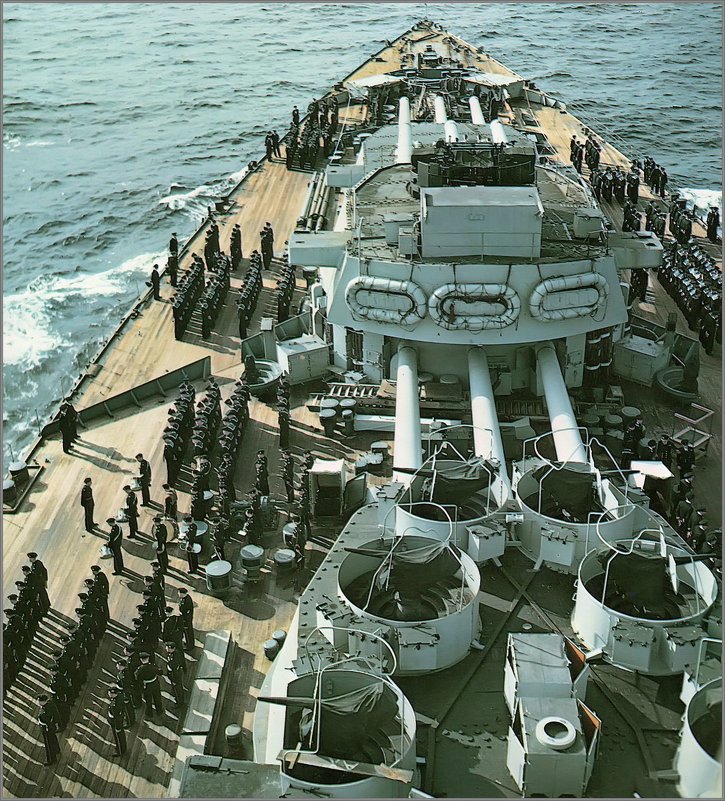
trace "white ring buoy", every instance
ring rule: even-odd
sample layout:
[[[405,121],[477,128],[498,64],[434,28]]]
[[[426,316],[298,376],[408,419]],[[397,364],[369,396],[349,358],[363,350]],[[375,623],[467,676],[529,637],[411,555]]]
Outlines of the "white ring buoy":
[[[560,751],[565,750],[570,747],[575,742],[576,736],[576,731],[571,722],[564,718],[557,716],[548,716],[537,723],[535,729],[535,735],[537,739],[541,744],[554,750]]]
[[[427,298],[422,289],[412,281],[403,281],[370,276],[358,276],[348,283],[345,296],[347,304],[355,317],[361,319],[407,325],[418,323],[426,316]]]
[[[504,328],[512,324],[519,316],[521,304],[519,297],[515,290],[506,284],[498,283],[489,284],[449,284],[441,286],[432,293],[428,301],[428,312],[437,325],[448,330],[459,330],[478,331]]]
[[[534,288],[529,300],[529,310],[532,317],[542,320],[562,320],[590,316],[605,308],[609,292],[609,285],[604,275],[593,273],[584,273],[574,275],[545,279]]]

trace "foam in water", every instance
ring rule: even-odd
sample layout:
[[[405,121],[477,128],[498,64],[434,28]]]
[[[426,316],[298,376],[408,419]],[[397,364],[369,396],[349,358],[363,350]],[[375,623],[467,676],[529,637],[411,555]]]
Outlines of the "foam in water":
[[[3,364],[8,365],[22,365],[28,369],[39,365],[43,358],[61,348],[70,347],[70,343],[67,339],[51,332],[50,318],[44,307],[44,303],[30,289],[25,292],[3,298],[4,333],[3,338]]]
[[[692,203],[695,207],[695,212],[698,217],[705,219],[711,206],[715,206],[719,209],[722,220],[722,192],[717,190],[690,188],[681,188],[677,190],[681,196],[688,201],[688,206]]]
[[[185,208],[191,200],[201,195],[210,191],[210,187],[203,183],[202,185],[186,193],[171,194],[159,200],[160,205],[165,205],[172,210],[180,210]]]
[[[214,200],[231,190],[248,173],[248,167],[244,168],[210,184],[203,184],[185,193],[172,193],[160,199],[159,204],[165,206],[173,211],[183,211],[196,222],[200,219],[206,218],[208,205]]]
[[[21,146],[21,141],[20,137],[16,135],[11,133],[6,130],[3,133],[3,147],[8,150],[14,150]]]
[[[42,276],[35,280],[24,291],[3,297],[4,333],[3,364],[8,365],[21,365],[27,368],[37,367],[44,359],[57,350],[72,346],[68,340],[53,331],[50,309],[51,305],[65,302],[71,295],[84,295],[95,298],[112,296],[127,291],[133,277],[147,276],[153,263],[166,257],[164,252],[142,254],[126,261],[119,266],[97,274],[77,274],[71,277]]]

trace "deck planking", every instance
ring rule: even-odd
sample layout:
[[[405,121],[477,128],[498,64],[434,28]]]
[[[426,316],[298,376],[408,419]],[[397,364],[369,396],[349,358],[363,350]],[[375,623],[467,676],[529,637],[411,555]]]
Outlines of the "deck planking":
[[[173,313],[171,303],[150,301],[141,308],[138,316],[127,323],[120,339],[100,359],[101,370],[98,375],[86,377],[80,387],[81,397],[80,406],[88,406],[163,374],[179,368],[206,355],[211,355],[213,374],[241,364],[237,336],[235,347],[213,348],[199,338],[188,334],[180,341],[174,341]],[[259,232],[267,220],[272,223],[275,233],[275,255],[281,257],[305,199],[312,173],[287,170],[283,161],[265,162],[230,196],[233,202],[229,213],[217,216],[222,250],[228,253],[231,230],[237,222],[242,229],[242,245],[245,258],[254,249],[259,249]],[[195,250],[203,255],[203,234],[196,249],[193,245],[180,260],[180,270],[188,268]],[[168,302],[174,293],[167,280],[163,279],[160,295]],[[232,274],[232,285],[235,290],[239,286],[243,269]],[[159,348],[159,340],[169,344]]]
[[[28,659],[5,704],[3,788],[7,797],[160,797],[165,795],[185,710],[169,709],[170,695],[165,691],[166,715],[161,725],[139,719],[127,734],[128,752],[120,759],[114,758],[111,733],[105,718],[106,691],[112,677],[109,670],[122,651],[122,637],[128,632],[154,553],[151,525],[158,508],[140,508],[140,541],[124,540],[125,575],[111,577],[112,564],[98,559],[98,550],[107,537],[106,517],[114,515],[123,502],[122,486],[135,474],[135,454],[142,451],[153,467],[152,500],[161,501],[165,472],[161,434],[174,393],[164,400],[152,400],[80,429],[81,440],[73,455],[63,453],[59,437],[42,441],[31,454],[45,468],[16,515],[5,517],[3,578],[6,586],[18,578],[28,551],[37,551],[48,569],[52,610],[43,622]],[[100,371],[83,379],[72,399],[80,409],[209,354],[225,397],[242,371],[234,305],[242,270],[231,280],[231,290],[208,343],[192,332],[175,342],[170,303],[146,299],[113,338],[99,361]],[[267,666],[261,645],[277,628],[287,628],[297,605],[291,586],[278,583],[273,570],[265,569],[262,582],[251,590],[237,582],[223,601],[208,594],[203,576],[188,576],[185,555],[169,544],[170,573],[167,579],[166,601],[176,602],[180,585],[188,587],[196,605],[194,625],[198,636],[213,629],[229,629],[237,646],[235,663],[244,667],[235,674],[234,705],[224,712],[251,731],[255,698]],[[61,757],[54,767],[43,767],[44,750],[36,720],[38,694],[48,687],[52,651],[59,647],[63,624],[72,619],[83,581],[98,562],[109,576],[111,621],[79,698],[73,705],[69,725],[60,738]],[[218,216],[222,249],[227,249],[232,225],[240,223],[245,257],[259,244],[258,233],[268,220],[275,230],[275,255],[282,255],[306,196],[312,173],[287,170],[283,161],[264,162],[232,194],[229,212]],[[270,481],[275,501],[284,509],[286,498],[279,474],[276,409],[253,400],[234,479],[240,495],[252,487],[255,451],[264,447],[270,455]],[[308,449],[318,456],[357,459],[361,450],[325,438],[314,415],[293,395],[291,446],[296,454]],[[102,529],[93,535],[84,532],[79,490],[86,475],[93,479],[96,521]],[[274,262],[272,272],[265,271],[264,284],[252,326],[273,308],[273,288],[280,266]],[[266,534],[264,543],[270,555],[282,544],[279,530]],[[236,534],[225,555],[235,565],[243,541]],[[195,246],[203,244],[203,231],[195,237],[179,268],[187,267]],[[189,496],[179,489],[180,513],[189,509]],[[164,279],[160,295],[168,301],[173,291]],[[195,660],[190,660],[187,685],[193,680]],[[362,449],[369,444],[370,435],[358,438]]]

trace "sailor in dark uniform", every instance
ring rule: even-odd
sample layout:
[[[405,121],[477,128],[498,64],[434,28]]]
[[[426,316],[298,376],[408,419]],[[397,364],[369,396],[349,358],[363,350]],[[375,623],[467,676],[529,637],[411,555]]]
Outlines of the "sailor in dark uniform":
[[[182,629],[184,641],[184,648],[188,651],[192,651],[195,643],[195,635],[193,625],[193,614],[194,604],[185,587],[179,587],[179,611],[182,621]]]
[[[296,568],[295,587],[297,592],[301,592],[304,585],[304,574],[306,558],[304,544],[297,542],[294,544],[295,564]]]
[[[168,484],[164,484],[162,487],[166,494],[164,500],[164,515],[175,520],[177,519],[178,511],[178,497],[175,489],[174,489]]]
[[[141,654],[141,663],[139,667],[136,671],[136,678],[141,682],[143,695],[146,706],[146,713],[149,717],[155,713],[161,716],[164,711],[164,707],[161,697],[161,687],[159,683],[159,670],[156,666],[151,664],[151,655],[146,652]]]
[[[187,572],[190,574],[194,574],[198,573],[199,567],[198,556],[194,551],[195,542],[190,538],[187,541],[185,550],[187,556],[188,568]]]
[[[269,496],[268,464],[266,455],[263,449],[257,452],[256,467],[256,485],[259,489],[262,495]]]
[[[27,556],[30,562],[31,574],[38,589],[42,605],[47,612],[51,606],[47,592],[48,580],[48,572],[42,561],[38,559],[37,553],[33,552],[28,552]]]
[[[78,434],[71,411],[70,403],[63,403],[60,408],[59,418],[59,426],[62,437],[62,448],[65,453],[70,453],[75,439],[74,433]]]
[[[151,468],[149,463],[140,452],[135,458],[139,463],[140,476],[139,481],[142,497],[142,505],[147,507],[150,503],[150,494],[149,490],[151,483]]]
[[[282,477],[287,496],[288,503],[293,504],[295,499],[294,476],[294,460],[290,452],[283,449],[282,452],[282,460],[281,464],[282,470]]]
[[[178,283],[178,255],[170,255],[167,260],[167,272],[169,277],[170,285],[173,287],[177,287]]]
[[[175,702],[175,706],[180,706],[184,703],[185,695],[184,679],[185,665],[185,659],[182,653],[178,649],[174,642],[166,642],[166,652],[165,656],[166,664],[166,672],[173,691]]]
[[[168,534],[163,515],[155,515],[152,530],[152,536],[155,538],[156,548],[161,548],[166,546]]]
[[[300,121],[299,111],[296,105],[293,107],[292,114],[292,121],[293,125],[298,126]]]
[[[57,689],[50,687],[48,691],[49,700],[48,705],[51,709],[51,713],[55,716],[58,731],[62,731],[67,727],[70,716],[70,705],[66,697],[59,695]]]
[[[126,494],[125,501],[126,501],[125,512],[128,519],[129,529],[129,538],[134,538],[138,532],[138,502],[134,492],[132,490],[130,485],[124,485],[123,490]]]
[[[161,300],[161,297],[159,293],[160,287],[160,276],[158,270],[158,265],[154,263],[151,274],[150,281],[146,284],[152,287],[153,295],[154,300]]]
[[[178,244],[177,235],[174,231],[171,236],[169,244],[169,253],[172,255],[178,255]]]
[[[656,211],[656,206],[654,200],[651,199],[645,208],[645,231],[651,231]]]
[[[113,555],[113,562],[114,566],[113,575],[120,575],[124,569],[122,550],[122,532],[121,528],[113,518],[108,518],[106,522],[111,526],[109,537],[108,545]]]
[[[297,509],[300,519],[305,541],[311,534],[311,525],[310,520],[311,512],[309,488],[309,480],[303,482],[300,488],[299,502]]]
[[[60,748],[57,735],[58,727],[58,722],[53,713],[52,707],[49,703],[50,699],[47,695],[43,694],[38,697],[38,701],[40,705],[40,709],[37,716],[37,720],[40,726],[46,753],[46,766],[50,765],[56,762],[60,754]]]
[[[658,164],[657,171],[658,169],[657,184],[656,190],[659,194],[664,199],[666,191],[666,185],[668,180],[668,176],[665,168]]]
[[[85,531],[92,533],[96,525],[94,521],[94,501],[92,489],[92,479],[89,477],[84,479],[84,483],[81,491],[80,504],[84,508],[85,520]]]
[[[237,303],[238,325],[238,332],[240,340],[243,340],[247,338],[247,328],[249,313],[247,301],[244,296],[241,295]]]
[[[279,441],[280,448],[285,449],[289,448],[290,424],[290,413],[286,408],[282,407],[278,411]]]
[[[126,715],[124,699],[117,686],[111,686],[108,691],[109,701],[109,705],[107,711],[107,716],[113,736],[116,750],[113,756],[123,756],[127,748],[126,737],[124,728]]]
[[[720,218],[719,209],[713,205],[708,212],[706,223],[707,237],[710,242],[716,244],[718,238],[717,231],[720,224]]]

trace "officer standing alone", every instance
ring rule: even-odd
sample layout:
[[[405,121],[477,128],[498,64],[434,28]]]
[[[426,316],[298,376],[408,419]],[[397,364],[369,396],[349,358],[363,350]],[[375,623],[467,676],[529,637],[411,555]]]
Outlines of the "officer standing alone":
[[[113,575],[120,575],[124,569],[124,565],[122,551],[122,532],[121,528],[113,518],[108,518],[106,522],[110,525],[111,528],[109,536],[108,545],[112,553],[114,566]]]
[[[139,481],[142,497],[142,506],[150,506],[151,468],[149,463],[143,456],[143,454],[139,453],[135,457],[139,464],[139,473],[140,471]]]
[[[85,520],[85,531],[92,533],[96,525],[94,521],[94,501],[92,489],[92,478],[85,478],[81,493],[80,503],[84,510]]]

